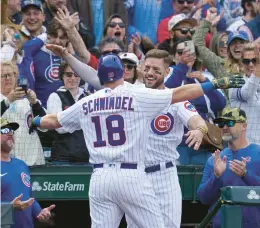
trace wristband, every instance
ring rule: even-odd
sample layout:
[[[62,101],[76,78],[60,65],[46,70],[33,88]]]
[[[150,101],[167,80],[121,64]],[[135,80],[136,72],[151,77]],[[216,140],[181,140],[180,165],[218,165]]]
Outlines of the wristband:
[[[34,124],[38,127],[40,127],[40,122],[42,117],[35,117],[33,121]]]
[[[214,90],[214,86],[212,82],[204,82],[206,83],[202,83],[200,84],[202,89],[204,93],[206,93],[212,90],[213,88]]]
[[[203,136],[205,136],[208,132],[206,128],[207,127],[201,126],[199,127],[197,127],[196,130],[198,130],[202,132]]]

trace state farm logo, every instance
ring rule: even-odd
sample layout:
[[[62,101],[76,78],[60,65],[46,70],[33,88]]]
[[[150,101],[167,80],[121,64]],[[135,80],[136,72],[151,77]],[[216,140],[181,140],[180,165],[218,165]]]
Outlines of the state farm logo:
[[[255,192],[257,191],[251,190],[250,190],[249,194],[247,196],[248,199],[253,200],[253,199],[258,200],[260,199],[260,196]]]
[[[72,191],[81,192],[85,190],[85,185],[83,184],[76,184],[68,182],[61,183],[59,182],[54,183],[50,182],[47,181],[42,183],[42,186],[39,182],[35,181],[32,184],[32,191],[36,191],[40,192],[41,191],[48,191],[52,192],[57,191]]]
[[[151,128],[153,132],[159,135],[163,135],[167,134],[172,130],[174,122],[174,120],[173,116],[169,113],[165,114],[162,114],[158,116],[154,119],[152,120],[151,124]]]

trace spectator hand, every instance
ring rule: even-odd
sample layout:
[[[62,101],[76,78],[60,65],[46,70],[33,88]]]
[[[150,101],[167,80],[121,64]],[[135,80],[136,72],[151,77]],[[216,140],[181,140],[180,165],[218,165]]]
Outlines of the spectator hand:
[[[46,48],[53,52],[56,55],[64,59],[69,56],[69,52],[68,52],[67,48],[57,45],[51,44],[46,44]]]
[[[205,76],[201,73],[203,72],[198,71],[194,71],[189,73],[186,75],[190,78],[194,78],[198,80],[200,82],[205,82],[206,80]]]
[[[207,15],[205,19],[206,20],[212,23],[213,23],[214,20],[216,20],[217,14],[217,8],[213,7],[210,7],[207,11]]]
[[[21,194],[18,196],[11,202],[14,208],[14,209],[19,210],[24,210],[31,206],[33,204],[34,200],[34,198],[31,198],[25,201],[21,201],[21,200],[23,196],[23,194]]]
[[[194,56],[189,53],[189,51],[183,51],[183,53],[180,58],[180,63],[185,64],[183,65],[191,66],[193,65],[195,60]]]
[[[77,12],[71,15],[70,15],[68,10],[64,5],[63,7],[58,9],[57,14],[57,16],[55,18],[61,25],[66,31],[67,32],[71,31],[79,22],[79,17]]]
[[[26,95],[24,89],[23,91],[22,87],[17,87],[9,93],[7,97],[8,101],[11,103],[18,99],[23,99],[25,96]]]
[[[36,94],[33,90],[29,89],[27,91],[27,98],[31,104],[36,104],[37,102],[37,98]]]
[[[191,130],[187,132],[188,133],[184,135],[189,138],[184,142],[189,146],[187,147],[191,147],[194,146],[194,150],[198,150],[201,144],[203,137],[203,133],[199,130],[195,129],[197,130]]]
[[[214,161],[214,173],[217,178],[218,178],[223,174],[226,169],[226,167],[227,159],[225,155],[222,160],[220,157],[220,150],[216,150],[214,154],[213,153]]]
[[[47,221],[51,216],[51,209],[52,211],[55,207],[55,205],[52,205],[48,207],[43,209],[42,210],[37,217],[37,219],[41,222]]]
[[[215,89],[220,89],[237,88],[241,88],[245,83],[245,81],[242,76],[238,75],[240,76],[234,76],[224,77],[217,79],[215,79],[211,80]]]
[[[245,158],[242,157],[242,161],[236,160],[236,159],[232,161],[230,161],[230,163],[229,167],[232,172],[241,177],[244,177],[247,171],[246,170],[246,162],[247,162]]]

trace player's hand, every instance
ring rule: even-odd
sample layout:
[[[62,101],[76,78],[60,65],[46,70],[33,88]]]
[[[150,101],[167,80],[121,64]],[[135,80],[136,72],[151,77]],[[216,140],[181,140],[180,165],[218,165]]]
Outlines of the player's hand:
[[[39,117],[37,116],[34,118],[33,118],[30,124],[29,129],[29,134],[31,134],[39,127],[35,124],[35,120]]]
[[[52,211],[55,207],[55,205],[52,205],[48,207],[43,209],[42,210],[37,217],[37,219],[41,222],[47,221],[51,216],[51,209]]]
[[[214,79],[211,81],[213,84],[215,89],[222,89],[237,88],[241,88],[245,83],[245,79],[244,81],[243,76],[239,75],[231,75],[233,76],[218,78],[220,79]]]
[[[69,56],[69,52],[68,52],[67,48],[57,45],[51,44],[46,44],[46,48],[51,51],[56,55],[64,59]]]
[[[227,159],[225,155],[223,158],[224,159],[221,159],[220,154],[220,150],[216,150],[214,154],[213,153],[214,161],[214,173],[217,178],[218,178],[223,174],[226,169],[226,167]]]
[[[191,78],[195,78],[196,79],[200,82],[205,82],[206,81],[206,77],[203,75],[201,71],[194,71],[189,73],[188,72],[187,77]]]
[[[31,206],[33,204],[34,200],[34,198],[31,198],[25,201],[21,201],[21,200],[23,196],[23,194],[21,194],[18,196],[11,202],[15,210],[24,210]]]
[[[203,137],[203,133],[199,130],[195,129],[197,130],[191,130],[187,132],[188,133],[184,135],[189,138],[184,142],[189,146],[187,147],[191,147],[194,146],[194,150],[198,150],[201,144]]]
[[[246,173],[246,164],[247,162],[245,158],[242,158],[242,161],[240,161],[236,159],[232,161],[230,161],[230,163],[229,167],[232,172],[241,177],[243,177]]]

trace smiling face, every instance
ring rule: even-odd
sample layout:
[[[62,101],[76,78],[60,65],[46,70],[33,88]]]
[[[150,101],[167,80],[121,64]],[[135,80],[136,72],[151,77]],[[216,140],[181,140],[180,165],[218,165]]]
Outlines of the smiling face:
[[[134,78],[135,74],[136,64],[135,64],[132,62],[127,60],[123,60],[124,68],[124,72],[123,77],[125,82],[126,81],[130,83],[133,83]]]
[[[28,6],[24,11],[22,15],[22,24],[27,28],[30,33],[39,33],[40,35],[42,28],[43,22],[45,21],[45,17],[42,11],[36,7],[34,6]]]
[[[231,43],[229,47],[230,52],[232,56],[235,60],[240,60],[242,56],[242,52],[244,47],[246,43],[246,41],[239,39],[234,39]]]
[[[111,37],[115,37],[120,40],[123,41],[123,40],[125,36],[125,25],[122,20],[122,19],[116,17],[112,19],[109,24],[107,29],[106,36]]]
[[[168,66],[165,64],[163,58],[146,58],[144,64],[144,82],[146,87],[149,88],[157,89],[159,87],[163,85],[165,76],[168,74],[169,70]]]
[[[254,50],[246,50],[248,51],[244,51],[242,58],[242,60],[243,70],[247,77],[248,75],[248,77],[255,72],[256,66],[254,62],[255,60],[256,62],[257,58],[256,54]]]
[[[222,139],[227,142],[231,142],[239,138],[246,129],[246,123],[234,123],[236,124],[232,127],[228,127],[226,124],[223,128],[222,131],[223,132]]]

